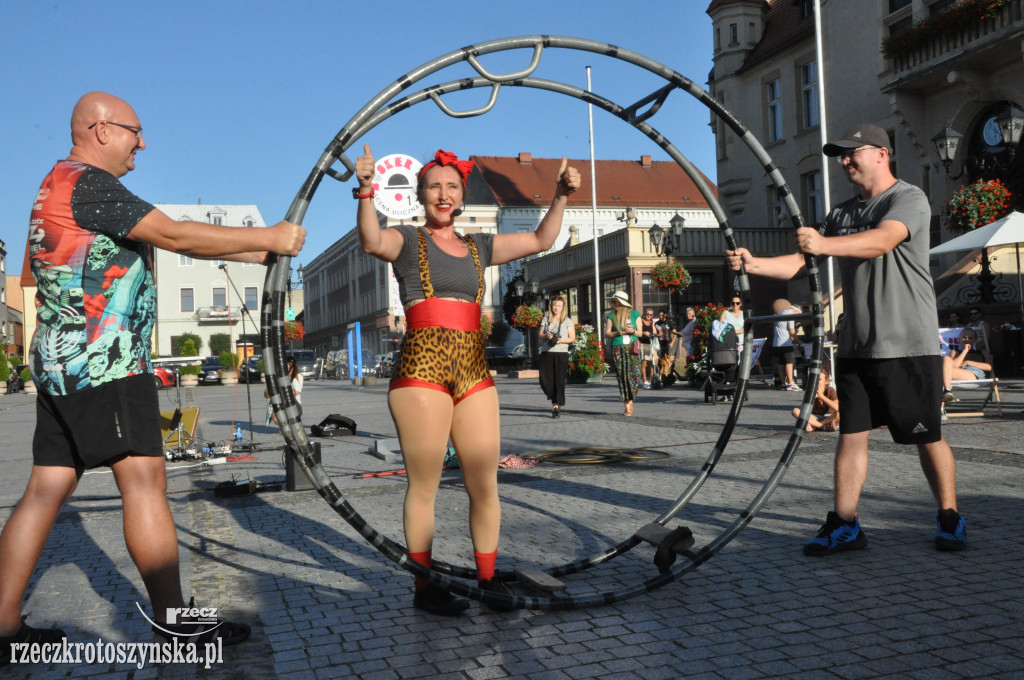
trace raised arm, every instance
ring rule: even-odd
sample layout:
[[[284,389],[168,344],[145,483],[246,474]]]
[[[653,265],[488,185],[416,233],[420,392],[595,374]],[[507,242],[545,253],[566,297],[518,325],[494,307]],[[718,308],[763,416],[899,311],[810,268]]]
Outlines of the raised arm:
[[[769,278],[789,280],[796,277],[804,270],[805,264],[803,256],[799,253],[795,253],[773,257],[755,257],[745,248],[739,248],[734,251],[726,250],[726,259],[732,270],[739,271],[742,263],[748,274],[757,275]]]
[[[371,195],[367,198],[358,198],[357,217],[357,227],[359,240],[364,252],[391,263],[397,258],[401,250],[404,240],[397,230],[381,230],[372,195],[373,191],[372,180],[375,173],[375,161],[368,144],[364,144],[364,153],[357,158],[355,165],[360,195]]]
[[[557,177],[555,196],[547,213],[536,230],[532,233],[512,234],[498,234],[493,239],[491,265],[501,264],[547,250],[553,245],[562,225],[564,210],[567,203],[568,196],[579,188],[581,183],[580,175],[576,168],[568,166],[567,158],[563,156]]]

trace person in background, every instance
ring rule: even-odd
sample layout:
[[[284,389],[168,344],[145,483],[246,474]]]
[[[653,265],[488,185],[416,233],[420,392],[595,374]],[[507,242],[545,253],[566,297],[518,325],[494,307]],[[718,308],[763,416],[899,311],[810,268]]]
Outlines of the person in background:
[[[830,210],[820,231],[805,226],[796,230],[797,252],[777,257],[756,257],[744,248],[725,252],[731,268],[775,279],[791,279],[804,273],[806,257],[836,257],[841,272],[846,313],[840,331],[836,369],[842,428],[835,456],[833,507],[817,535],[803,546],[805,555],[823,556],[866,547],[868,541],[859,523],[858,504],[868,475],[870,430],[885,425],[896,443],[915,445],[922,470],[938,507],[933,544],[938,551],[966,549],[966,523],[957,508],[956,461],[941,429],[942,363],[939,350],[935,292],[929,266],[930,205],[924,191],[893,176],[889,133],[873,124],[858,124],[849,129],[842,139],[824,145],[823,154],[837,158],[856,195]]]
[[[466,182],[474,162],[459,160],[454,154],[440,149],[419,172],[416,194],[426,214],[422,225],[404,224],[382,229],[374,204],[376,163],[368,144],[356,162],[357,231],[364,252],[392,264],[406,316],[407,329],[389,387],[388,404],[396,427],[408,479],[402,520],[410,559],[430,569],[435,525],[435,502],[449,439],[454,446],[469,499],[469,525],[479,588],[499,594],[510,594],[505,584],[494,576],[501,518],[497,481],[500,446],[500,419],[497,393],[488,369],[480,324],[481,306],[486,290],[485,268],[543,252],[552,246],[560,230],[569,195],[580,187],[580,175],[564,157],[554,179],[551,205],[535,231],[511,234],[459,233],[454,227],[466,200]],[[461,616],[470,603],[416,576],[413,607],[443,616]]]
[[[961,328],[959,336],[959,350],[952,350],[950,354],[942,357],[943,392],[942,397],[943,404],[955,403],[959,400],[952,391],[952,380],[983,380],[987,378],[987,372],[992,371],[992,364],[986,361],[984,355],[976,349],[977,333],[969,327]]]
[[[538,333],[541,346],[541,353],[538,360],[539,380],[542,389],[552,405],[552,418],[560,418],[560,408],[565,405],[565,383],[568,370],[569,348],[576,339],[575,322],[567,315],[565,301],[561,295],[551,299],[548,310],[543,316]]]
[[[991,331],[987,322],[983,319],[981,311],[978,307],[973,307],[969,309],[969,318],[967,327],[975,331],[977,338],[977,343],[975,350],[981,353],[988,363],[992,364],[992,357],[990,344],[991,336]]]
[[[963,324],[959,314],[955,311],[951,311],[948,316],[948,328],[961,328]]]
[[[744,338],[744,316],[742,306],[742,300],[738,294],[733,294],[730,306],[726,308],[723,314],[722,320],[732,325],[736,332],[738,345],[737,350],[742,353]]]
[[[639,339],[641,348],[641,368],[642,388],[650,389],[654,374],[655,350],[657,339],[657,330],[654,324],[654,315],[652,309],[647,309],[641,318]]]
[[[796,359],[796,350],[800,345],[800,340],[797,334],[795,321],[783,319],[775,322],[774,326],[773,347],[773,355],[778,367],[778,376],[781,388],[790,391],[801,391],[794,378],[794,370]],[[792,315],[797,314],[799,310],[787,300],[779,298],[773,304],[774,315]]]
[[[615,291],[609,301],[612,308],[606,317],[604,336],[612,340],[611,345],[612,360],[615,366],[620,399],[625,405],[624,416],[632,416],[634,412],[634,402],[640,383],[640,357],[631,351],[632,342],[637,339],[641,316],[632,306],[625,290]]]
[[[692,306],[688,306],[685,310],[686,323],[680,333],[682,343],[686,353],[687,359],[692,355],[693,341],[696,322],[696,311]]]
[[[837,431],[840,422],[838,397],[835,389],[832,385],[829,372],[823,369],[819,376],[818,386],[806,429],[807,433],[819,430],[827,432]],[[792,413],[795,418],[799,418],[800,408],[793,408]]]
[[[13,643],[59,644],[66,634],[60,629],[39,630],[23,622],[21,611],[28,583],[63,503],[71,496],[86,469],[109,467],[122,497],[124,542],[147,590],[153,611],[154,637],[157,642],[207,643],[219,638],[225,646],[239,643],[249,638],[250,626],[223,621],[214,626],[198,623],[168,623],[168,611],[186,607],[181,585],[177,529],[168,503],[159,406],[150,357],[156,308],[151,246],[202,259],[265,263],[277,255],[297,256],[305,240],[305,228],[284,221],[268,228],[239,228],[175,220],[128,191],[118,179],[135,169],[136,154],[146,148],[139,116],[126,101],[104,92],[89,92],[79,99],[71,115],[71,150],[67,158],[57,162],[41,184],[32,208],[28,242],[31,271],[39,289],[36,298],[37,327],[31,342],[30,365],[37,391],[32,469],[25,492],[0,532],[0,666],[9,663]],[[77,558],[72,551],[65,556],[71,563]]]

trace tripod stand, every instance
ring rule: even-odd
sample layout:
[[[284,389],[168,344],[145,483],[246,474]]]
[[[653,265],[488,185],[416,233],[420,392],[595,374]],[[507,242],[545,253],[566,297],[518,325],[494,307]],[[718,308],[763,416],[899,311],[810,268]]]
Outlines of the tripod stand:
[[[176,437],[176,448],[166,454],[168,459],[180,459],[190,457],[187,453],[188,448],[195,449],[194,439],[183,425],[183,413],[181,409],[181,390],[179,368],[175,366],[176,400],[176,406],[170,424],[170,432],[163,442],[165,446],[172,437]],[[184,445],[187,439],[188,446]]]
[[[237,447],[239,451],[255,452],[257,449],[257,445],[254,440],[251,392],[251,381],[248,372],[248,356],[245,356],[245,360],[240,368],[240,373],[244,370],[246,378],[246,388],[248,409],[249,443],[239,443]],[[260,327],[253,320],[245,302],[245,298],[242,297],[229,274],[226,263],[222,263],[218,267],[224,271],[226,278],[238,297],[240,301],[242,328],[242,338],[247,336],[245,321],[246,316],[249,316],[249,320],[253,322],[255,327]]]

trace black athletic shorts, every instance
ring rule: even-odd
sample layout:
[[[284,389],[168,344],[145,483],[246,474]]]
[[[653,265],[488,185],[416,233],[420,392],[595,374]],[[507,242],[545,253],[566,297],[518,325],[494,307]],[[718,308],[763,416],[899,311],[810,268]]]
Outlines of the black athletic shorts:
[[[893,440],[901,444],[927,444],[941,440],[941,411],[942,377],[941,357],[936,355],[885,359],[861,359],[837,358],[837,390],[840,407],[841,433],[846,434],[866,431],[882,426],[888,426]]]
[[[773,346],[773,357],[778,364],[795,364],[796,359],[795,348],[791,345],[787,346]]]
[[[72,467],[79,471],[112,464],[126,455],[163,456],[158,395],[151,374],[140,374],[104,384],[66,396],[57,396],[39,393],[37,400],[37,420],[33,443],[33,463],[39,466]]]

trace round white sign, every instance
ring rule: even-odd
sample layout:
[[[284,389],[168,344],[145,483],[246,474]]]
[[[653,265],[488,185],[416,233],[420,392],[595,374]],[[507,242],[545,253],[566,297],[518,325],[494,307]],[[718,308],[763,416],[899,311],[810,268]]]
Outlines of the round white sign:
[[[418,214],[423,210],[416,197],[417,176],[422,164],[410,156],[402,154],[392,154],[377,160],[376,171],[372,181],[372,186],[375,194],[374,201],[377,210],[388,217],[396,219],[406,219]]]

